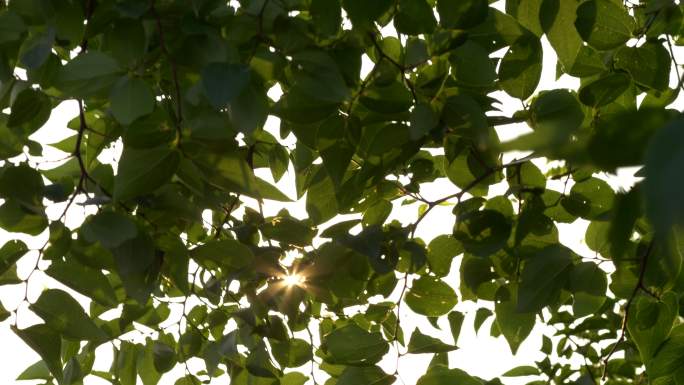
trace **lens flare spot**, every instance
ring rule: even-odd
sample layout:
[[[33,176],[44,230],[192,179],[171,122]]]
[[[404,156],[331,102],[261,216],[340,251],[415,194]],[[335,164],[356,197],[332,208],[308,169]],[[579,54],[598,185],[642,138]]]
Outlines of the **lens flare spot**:
[[[286,286],[290,287],[291,286],[300,286],[304,284],[305,282],[305,277],[301,275],[297,274],[290,274],[283,277],[283,282]]]

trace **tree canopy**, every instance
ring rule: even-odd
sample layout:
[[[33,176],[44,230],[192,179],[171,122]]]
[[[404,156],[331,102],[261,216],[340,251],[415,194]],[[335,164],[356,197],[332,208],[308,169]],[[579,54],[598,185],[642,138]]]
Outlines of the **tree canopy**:
[[[93,375],[117,385],[157,384],[164,373],[184,366],[182,378],[164,378],[177,385],[196,385],[224,375],[235,385],[387,385],[400,382],[398,370],[379,365],[380,360],[422,353],[435,356],[417,384],[501,384],[511,377],[533,376],[531,384],[684,384],[683,268],[684,225],[684,121],[672,105],[683,85],[673,47],[683,43],[683,6],[672,0],[505,0],[357,0],[0,0],[0,227],[14,236],[0,247],[0,285],[24,285],[26,294],[17,309],[0,308],[0,319],[42,358],[18,377],[50,384],[73,385]],[[475,326],[493,316],[489,334],[504,337],[514,354],[536,325],[550,325],[556,332],[542,336],[543,359],[513,369],[500,378],[480,378],[449,365],[448,352],[455,350],[465,315],[453,309],[459,300],[480,303]],[[62,103],[77,103],[77,116],[67,124],[73,135],[56,143],[41,143],[33,137]],[[579,88],[537,91],[544,55],[557,56],[556,75],[579,78]],[[569,223],[588,223],[584,242],[594,253],[584,256],[558,240]],[[437,339],[427,330],[404,330],[401,313],[424,317],[436,328],[449,326],[454,340]],[[612,189],[605,176],[633,166],[639,181],[626,191]],[[61,283],[30,299],[28,289],[37,273]],[[283,211],[266,217],[264,207],[301,200],[306,216]],[[531,131],[513,139],[500,141],[497,129],[526,122]],[[95,356],[103,347],[114,351],[110,371],[92,369]],[[509,117],[500,112],[501,91],[520,102],[520,109]],[[427,199],[434,181],[450,183],[443,196]],[[430,215],[441,209],[453,210],[448,223],[431,221]],[[432,226],[440,235],[428,240],[418,236],[420,226]],[[297,196],[289,196],[275,186],[287,177]],[[17,275],[18,261],[35,266],[28,275]],[[413,212],[410,222],[391,217],[399,209]],[[32,326],[21,323],[30,312],[42,320]],[[88,214],[75,224],[65,221],[85,209]],[[191,370],[190,359],[204,361],[202,370]],[[279,130],[264,130],[267,120],[279,123]],[[46,160],[46,152],[60,150],[61,158]]]

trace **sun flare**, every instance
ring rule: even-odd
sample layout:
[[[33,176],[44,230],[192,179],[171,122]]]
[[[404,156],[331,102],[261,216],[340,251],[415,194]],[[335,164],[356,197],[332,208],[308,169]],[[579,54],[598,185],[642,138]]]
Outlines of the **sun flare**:
[[[300,286],[304,284],[306,280],[304,276],[299,274],[290,274],[283,277],[283,283],[287,286],[289,287],[294,286]]]

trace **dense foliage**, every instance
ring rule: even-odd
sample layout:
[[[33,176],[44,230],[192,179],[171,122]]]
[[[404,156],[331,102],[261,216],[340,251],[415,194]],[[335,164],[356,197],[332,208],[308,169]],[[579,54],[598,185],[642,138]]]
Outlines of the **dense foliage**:
[[[649,383],[684,384],[684,306],[680,226],[684,220],[682,190],[684,163],[684,124],[676,110],[668,109],[682,86],[673,52],[682,31],[684,8],[672,0],[508,0],[497,8],[482,0],[0,0],[0,227],[9,232],[44,237],[46,244],[32,251],[22,239],[9,240],[0,249],[0,285],[28,285],[39,271],[68,287],[45,289],[36,300],[26,296],[17,310],[0,308],[0,319],[43,358],[19,377],[64,385],[77,384],[94,375],[119,385],[152,385],[175,366],[186,366],[182,378],[165,379],[180,385],[197,384],[225,374],[234,385],[393,384],[398,373],[377,365],[383,357],[431,353],[435,357],[417,384],[497,384],[502,380],[478,378],[449,367],[448,354],[456,344],[431,337],[429,330],[404,330],[398,316],[409,311],[439,327],[438,319],[447,319],[456,342],[465,316],[453,309],[458,301],[480,301],[477,323],[494,316],[490,334],[504,337],[514,353],[538,323],[553,326],[556,334],[543,337],[544,360],[511,370],[506,376],[536,375],[535,384]],[[74,135],[50,146],[65,152],[62,161],[38,162],[47,144],[30,139],[63,101],[78,102],[78,116],[68,124]],[[558,59],[557,74],[580,78],[580,88],[536,92],[542,69],[542,39],[547,39]],[[558,224],[579,220],[589,221],[585,240],[594,255],[580,255],[559,242]],[[638,166],[640,181],[628,191],[615,191],[600,177],[627,166]],[[433,224],[442,234],[430,240],[415,236],[438,206],[453,209],[453,222]],[[283,211],[266,218],[262,207],[291,200],[305,200],[307,219]],[[499,141],[495,127],[525,121],[533,131],[510,141]],[[522,108],[511,117],[497,112],[497,90],[519,100]],[[115,350],[110,371],[92,370],[97,347]],[[427,183],[442,179],[451,181],[450,191],[438,199],[426,199]],[[297,197],[289,197],[273,185],[282,178],[291,178]],[[413,208],[410,223],[387,219],[399,207]],[[86,208],[90,214],[78,225],[65,226],[65,217]],[[28,259],[36,266],[28,276],[18,277],[16,263]],[[118,146],[123,151],[112,167],[102,156]],[[280,121],[280,132],[263,130],[269,116]],[[531,160],[552,161],[559,166],[543,172]],[[27,311],[43,320],[31,326],[21,324]],[[201,371],[190,370],[187,361],[198,358],[206,363]],[[76,292],[91,298],[88,309],[74,298]],[[447,278],[453,267],[460,275],[460,287]],[[169,319],[173,306],[182,308],[177,320]],[[379,32],[385,25],[395,28],[396,36]],[[512,150],[522,155],[511,161],[502,161]]]

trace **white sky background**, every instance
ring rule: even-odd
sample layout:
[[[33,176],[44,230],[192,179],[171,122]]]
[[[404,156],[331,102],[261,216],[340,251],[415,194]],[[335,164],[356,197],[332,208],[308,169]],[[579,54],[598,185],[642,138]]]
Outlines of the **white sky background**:
[[[487,379],[498,376],[517,365],[531,365],[545,356],[540,351],[542,326],[538,326],[521,346],[516,356],[512,355],[504,338],[491,338],[488,332],[494,317],[487,319],[476,336],[473,327],[474,311],[481,306],[492,308],[491,303],[462,302],[454,308],[466,314],[458,344],[460,349],[449,354],[450,366],[461,368],[472,374]],[[0,325],[0,384],[24,383],[29,385],[35,382],[15,382],[15,378],[28,366],[39,360],[38,356],[9,329],[12,317]],[[66,127],[67,122],[78,114],[75,101],[63,103],[54,110],[48,123],[31,137],[41,143],[54,143],[74,133]],[[438,235],[451,232],[454,219],[450,206],[438,206],[426,217],[415,234],[427,242]],[[561,88],[578,89],[579,80],[565,75],[558,80],[555,79],[556,57],[544,37],[544,61],[542,78],[537,91]],[[439,320],[442,330],[435,329],[421,316],[416,316],[405,306],[401,307],[401,325],[404,330],[406,341],[415,327],[419,327],[422,332],[451,343],[452,339],[446,319]],[[558,224],[561,242],[581,255],[590,256],[594,254],[583,242],[587,222],[579,219],[572,224]],[[399,373],[405,385],[413,385],[424,372],[432,354],[404,355],[400,361]],[[69,291],[87,310],[89,299],[70,290],[40,272],[36,272],[31,279],[28,292],[30,301],[35,301],[46,287],[57,287]],[[433,200],[453,193],[457,188],[445,178],[439,181],[423,185],[421,192],[426,199]],[[7,310],[15,309],[24,294],[24,285],[0,286],[0,300]],[[266,216],[275,215],[283,206],[299,219],[307,217],[303,200],[289,204],[268,201],[264,206]],[[19,237],[33,249],[38,249],[47,240],[47,232],[36,237],[8,233],[0,229],[0,244]],[[407,225],[416,219],[418,205],[402,206],[396,204],[389,220],[396,219]],[[617,176],[604,176],[614,189],[628,188],[634,183],[633,170],[621,170]],[[73,205],[66,219],[68,227],[77,227],[85,216],[95,212],[94,206],[85,207]],[[502,91],[491,95],[501,101],[501,115],[510,116],[521,107],[519,100],[511,98]],[[45,145],[43,159],[31,159],[40,163],[40,168],[52,168],[60,164],[53,162],[68,155]],[[496,127],[501,140],[505,141],[530,130],[525,123]],[[98,349],[94,369],[108,372],[111,361],[111,346],[106,344]],[[23,258],[18,265],[19,277],[24,278],[33,269],[37,254],[35,250]],[[23,328],[41,321],[22,304],[19,314],[19,326]],[[292,168],[276,185],[289,196],[295,197]],[[184,374],[181,365],[164,375],[160,381],[160,385],[171,385]],[[396,354],[392,348],[380,365],[389,373],[395,372]],[[444,280],[457,289],[459,285],[458,268],[461,257],[454,259],[452,273]],[[61,214],[64,204],[49,204],[48,215],[54,219]],[[121,148],[116,148],[100,157],[104,162],[114,162]],[[269,117],[266,128],[277,135],[279,123],[276,117]],[[505,384],[525,384],[534,378],[528,377],[504,379]],[[507,188],[503,183],[490,188],[490,196],[502,194]],[[180,315],[180,310],[172,307],[171,317],[161,325],[175,323]],[[563,191],[563,181],[548,180],[547,185],[553,189]],[[200,370],[205,367],[202,359],[191,359],[190,368]],[[90,375],[84,385],[110,384]],[[260,177],[272,181],[270,171],[263,169],[257,172]],[[681,111],[684,99],[681,93],[673,106]],[[505,162],[525,154],[505,154]],[[543,162],[535,159],[536,164],[544,171],[550,167]],[[327,375],[317,371],[316,378],[322,384]],[[225,377],[213,380],[211,384],[227,384]],[[364,74],[370,71],[372,63],[366,61],[363,68]],[[678,83],[674,71],[671,72],[671,87]],[[298,370],[308,375],[310,370],[308,365]],[[395,35],[391,25],[383,33]],[[683,49],[674,48],[681,61]],[[290,136],[282,143],[291,144],[295,141]],[[498,58],[504,54],[504,50],[491,55]],[[502,10],[503,1],[493,4]],[[305,333],[297,337],[309,340]],[[399,284],[393,298],[398,298]],[[278,97],[273,89],[270,96]],[[133,337],[135,341],[141,341],[140,337]]]

